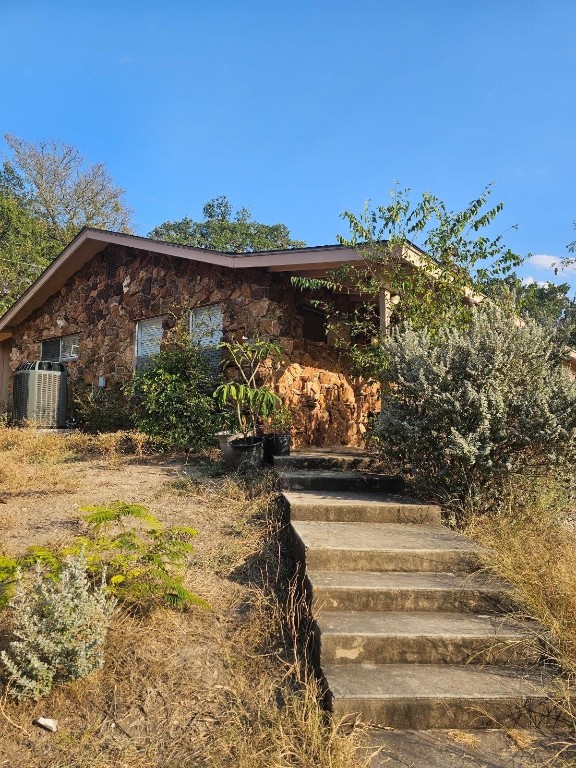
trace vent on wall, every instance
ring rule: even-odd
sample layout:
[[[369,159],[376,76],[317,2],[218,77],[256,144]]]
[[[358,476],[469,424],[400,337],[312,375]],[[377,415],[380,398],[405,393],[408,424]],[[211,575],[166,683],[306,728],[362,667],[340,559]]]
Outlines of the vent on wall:
[[[116,253],[111,253],[107,255],[106,270],[106,274],[108,281],[116,278],[118,266],[118,261]]]
[[[14,373],[13,388],[13,406],[15,420],[20,423],[25,422],[31,422],[40,427],[66,427],[67,377],[66,367],[61,363],[46,361],[35,361],[20,364]]]

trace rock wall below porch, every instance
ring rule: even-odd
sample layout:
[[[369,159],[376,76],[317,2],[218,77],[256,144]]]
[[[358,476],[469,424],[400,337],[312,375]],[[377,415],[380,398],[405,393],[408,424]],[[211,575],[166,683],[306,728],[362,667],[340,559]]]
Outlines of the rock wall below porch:
[[[380,389],[378,385],[350,375],[337,361],[334,350],[324,344],[309,342],[295,344],[293,340],[281,339],[280,343],[290,351],[283,365],[269,377],[275,390],[294,416],[292,439],[294,447],[317,446],[363,446],[370,417],[378,412],[380,407]]]

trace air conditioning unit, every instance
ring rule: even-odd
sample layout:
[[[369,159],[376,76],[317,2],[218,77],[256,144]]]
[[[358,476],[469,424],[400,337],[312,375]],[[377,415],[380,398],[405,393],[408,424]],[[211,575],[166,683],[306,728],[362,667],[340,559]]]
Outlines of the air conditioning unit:
[[[62,428],[66,426],[67,386],[67,372],[65,366],[61,362],[38,361],[21,363],[14,372],[13,387],[13,410],[15,422],[29,422],[40,427]]]

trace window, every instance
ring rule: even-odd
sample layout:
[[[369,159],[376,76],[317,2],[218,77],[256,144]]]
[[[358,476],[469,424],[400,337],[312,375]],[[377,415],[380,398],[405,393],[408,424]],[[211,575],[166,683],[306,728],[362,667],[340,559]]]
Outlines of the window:
[[[308,340],[327,343],[327,317],[323,312],[304,306],[299,306],[298,311],[303,320],[303,337]]]
[[[160,352],[163,333],[163,317],[157,317],[139,321],[136,330],[136,352],[135,357],[136,369],[146,364],[152,356]]]
[[[46,361],[58,362],[78,359],[79,353],[79,334],[72,334],[66,336],[45,340],[41,342],[41,349],[40,356],[41,360]]]
[[[192,343],[197,343],[208,359],[211,367],[214,371],[218,370],[221,360],[221,351],[218,346],[222,339],[223,327],[223,311],[220,305],[215,304],[198,307],[190,312],[190,335]]]

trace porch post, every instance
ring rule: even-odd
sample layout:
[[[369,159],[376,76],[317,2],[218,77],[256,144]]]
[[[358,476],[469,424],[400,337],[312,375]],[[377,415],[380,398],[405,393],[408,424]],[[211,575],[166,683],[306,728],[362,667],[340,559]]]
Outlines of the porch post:
[[[381,290],[379,294],[379,304],[380,326],[380,332],[382,336],[388,335],[390,325],[391,305],[391,295],[389,291],[385,290]]]
[[[0,342],[0,410],[8,406],[9,404],[9,364],[11,344],[10,341]]]

